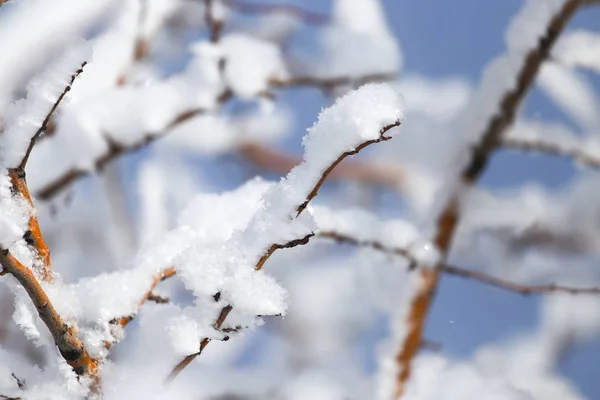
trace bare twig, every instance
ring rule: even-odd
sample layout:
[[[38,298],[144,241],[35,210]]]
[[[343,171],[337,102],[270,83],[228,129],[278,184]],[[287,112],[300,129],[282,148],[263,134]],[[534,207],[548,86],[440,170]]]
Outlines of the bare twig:
[[[163,300],[163,298],[159,296],[154,295],[153,291],[160,282],[172,277],[177,273],[174,267],[170,267],[160,271],[153,276],[151,285],[138,302],[137,307],[138,312],[143,305],[146,301],[150,301],[165,302],[163,301],[157,301],[157,299]],[[124,316],[114,319],[111,323],[124,327],[135,318],[135,314],[133,315]],[[109,348],[111,345],[111,343],[105,343],[105,347]]]
[[[239,0],[224,0],[224,3],[231,8],[241,13],[254,14],[279,13],[284,13],[295,17],[303,21],[308,24],[315,25],[322,25],[327,23],[330,19],[328,15],[322,14],[304,9],[298,6],[290,4],[268,4],[251,2],[247,2]]]
[[[576,288],[553,284],[541,285],[525,285],[512,282],[499,278],[477,271],[460,268],[448,265],[444,265],[440,267],[442,272],[464,278],[473,279],[488,285],[518,293],[524,295],[555,293],[564,293],[576,295],[581,294],[600,295],[600,287]]]
[[[540,39],[536,47],[530,50],[517,74],[516,85],[504,95],[494,116],[489,121],[482,134],[480,142],[473,148],[468,166],[463,170],[462,177],[463,184],[470,185],[477,181],[489,162],[490,156],[500,144],[501,135],[513,122],[518,108],[534,80],[542,63],[548,56],[553,45],[567,23],[581,4],[581,0],[570,0],[565,2],[559,11],[551,20],[544,34]],[[434,267],[430,266],[423,266],[419,270],[421,281],[419,287],[410,303],[408,317],[406,324],[408,331],[399,347],[396,358],[398,368],[394,398],[399,399],[403,394],[410,375],[412,361],[419,348],[427,315],[438,284],[440,270],[439,265]],[[452,196],[446,205],[438,220],[437,231],[434,242],[442,255],[442,260],[447,255],[459,219],[456,195]]]
[[[83,72],[83,68],[87,65],[87,62],[83,62],[79,68],[75,72],[71,77],[69,82],[66,86],[63,91],[59,96],[44,119],[42,124],[35,134],[31,137],[30,143],[22,160],[18,168],[24,170],[32,150],[36,142],[42,134],[46,129],[50,120],[58,107],[66,95],[70,90],[76,78]]]
[[[25,381],[20,380],[14,373],[11,373],[11,375],[15,380],[19,389],[23,390],[25,387]]]
[[[481,272],[443,264],[437,268],[442,272],[447,274],[475,280],[485,284],[524,295],[554,293],[585,294],[600,295],[600,287],[577,288],[554,284],[540,285],[526,285],[512,282]],[[384,252],[400,256],[408,260],[411,266],[417,262],[407,249],[394,247],[388,247],[375,240],[371,241],[360,240],[347,234],[330,231],[322,231],[315,234],[316,238],[325,238],[332,239],[340,243],[346,243],[363,247],[369,247]]]
[[[524,139],[507,137],[502,139],[502,144],[505,148],[524,151],[529,151],[546,153],[552,155],[564,157],[572,159],[574,162],[593,168],[600,168],[600,158],[591,155],[582,148],[569,148],[561,145],[561,144],[543,140],[538,140]]]
[[[346,243],[364,247],[368,247],[388,253],[398,255],[403,257],[409,261],[410,270],[417,266],[417,261],[410,253],[407,249],[399,248],[390,248],[375,240],[367,241],[358,239],[346,234],[333,231],[320,231],[315,235],[318,237],[331,239],[339,243]]]
[[[382,73],[359,76],[355,77],[349,76],[344,76],[324,78],[309,76],[299,76],[280,79],[270,79],[270,85],[276,88],[279,87],[296,87],[307,86],[318,87],[326,91],[330,91],[335,88],[341,86],[347,86],[358,87],[367,83],[378,82],[383,82],[392,80],[396,78],[397,72],[392,72],[388,73]]]
[[[378,139],[369,140],[357,146],[355,150],[346,152],[339,156],[323,173],[319,180],[308,195],[306,199],[297,209],[297,216],[299,216],[309,203],[317,194],[324,181],[337,165],[347,157],[356,154],[364,148],[372,144],[377,143],[391,139],[391,136],[384,136],[389,130],[400,125],[400,120],[393,123],[382,128]]]
[[[396,190],[403,187],[404,173],[401,167],[395,164],[391,164],[362,162],[357,160],[350,160],[340,165],[331,172],[328,177],[328,181],[353,181],[373,185],[387,187]],[[244,159],[260,168],[283,175],[288,173],[293,167],[302,161],[301,157],[298,157],[282,153],[256,143],[244,143],[237,151]]]
[[[164,304],[169,303],[169,298],[158,295],[154,293],[150,293],[147,297],[147,301],[151,301],[160,304]]]

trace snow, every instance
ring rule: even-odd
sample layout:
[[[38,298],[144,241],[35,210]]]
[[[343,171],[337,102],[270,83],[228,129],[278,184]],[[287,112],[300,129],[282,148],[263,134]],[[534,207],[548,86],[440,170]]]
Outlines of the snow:
[[[396,74],[402,66],[402,55],[396,40],[389,31],[383,8],[378,0],[355,0],[351,2],[343,0],[335,0],[333,4],[331,23],[319,30],[316,38],[312,38],[316,43],[316,50],[309,51],[299,45],[290,49],[291,70],[294,74],[304,76],[308,75],[324,78],[341,76],[358,77],[374,74]]]
[[[6,249],[18,240],[22,238],[24,233],[27,228],[29,217],[31,210],[25,199],[14,196],[11,191],[12,184],[8,175],[5,169],[0,169],[0,248]]]
[[[542,68],[538,78],[538,82],[540,86],[556,104],[560,106],[583,130],[594,131],[600,129],[600,117],[597,111],[600,107],[600,101],[592,89],[590,82],[581,73],[565,67],[557,63],[546,63]]]
[[[4,117],[4,131],[0,139],[0,164],[7,168],[13,168],[19,165],[29,145],[30,140],[41,126],[46,116],[50,111],[61,94],[69,84],[71,77],[90,57],[90,47],[84,42],[76,44],[55,62],[51,64],[44,72],[30,81],[27,87],[27,97],[12,104],[7,108]]]
[[[251,99],[266,91],[270,80],[281,77],[286,74],[279,47],[272,43],[255,38],[249,35],[233,33],[223,37],[220,42],[226,63],[224,73],[226,82],[236,95],[243,99]]]
[[[600,72],[600,36],[595,32],[580,29],[568,32],[562,36],[553,50],[552,55],[553,59],[568,67],[572,67],[587,68],[593,71]]]
[[[0,36],[5,37],[18,37],[20,40],[3,40],[0,44],[0,51],[3,56],[0,62],[0,106],[3,110],[7,103],[11,101],[14,94],[32,74],[54,58],[64,49],[74,45],[79,38],[89,26],[96,24],[110,14],[117,2],[113,0],[86,1],[72,0],[62,0],[51,4],[42,0],[22,2],[14,2],[3,8],[3,12],[0,16]],[[16,63],[21,68],[13,68]],[[50,14],[54,18],[47,18]]]

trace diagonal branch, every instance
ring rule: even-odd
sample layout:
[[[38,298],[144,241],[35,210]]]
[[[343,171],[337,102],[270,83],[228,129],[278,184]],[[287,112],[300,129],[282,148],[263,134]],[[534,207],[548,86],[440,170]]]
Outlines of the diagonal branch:
[[[569,20],[581,4],[581,0],[567,0],[557,14],[553,16],[536,46],[528,52],[520,70],[516,73],[515,86],[506,92],[499,103],[497,111],[489,121],[482,133],[479,143],[473,148],[469,162],[460,177],[464,185],[471,185],[475,183],[488,165],[491,155],[500,144],[502,134],[513,123],[517,111],[522,101],[535,79],[543,61],[547,59],[552,47]],[[412,361],[418,350],[428,312],[438,284],[440,271],[439,265],[435,267],[429,266],[422,266],[419,271],[421,281],[410,302],[406,324],[407,330],[396,354],[397,372],[393,399],[399,399],[403,395],[411,370]],[[443,259],[447,256],[459,220],[457,195],[453,194],[446,204],[437,222],[437,231],[434,241]]]
[[[400,125],[400,121],[395,122],[382,128],[378,139],[370,140],[364,142],[358,146],[357,146],[355,150],[346,152],[339,156],[323,173],[321,177],[307,196],[306,200],[297,208],[297,217],[301,214],[308,205],[311,200],[316,196],[320,188],[328,176],[334,169],[337,165],[347,157],[356,154],[364,148],[372,144],[377,143],[391,139],[391,136],[384,136],[389,130]]]
[[[574,162],[593,168],[600,168],[600,158],[593,156],[582,148],[566,147],[558,143],[542,140],[526,139],[507,137],[502,139],[502,143],[503,147],[514,150],[540,152],[548,154],[572,159]]]
[[[99,378],[98,374],[97,363],[89,354],[85,348],[75,328],[68,325],[63,321],[34,275],[31,270],[22,264],[6,249],[0,249],[0,263],[3,269],[1,275],[9,273],[23,286],[37,310],[40,317],[49,330],[60,353],[65,360],[73,369],[76,374],[81,377],[89,377],[92,382],[91,388],[93,392],[99,390]]]

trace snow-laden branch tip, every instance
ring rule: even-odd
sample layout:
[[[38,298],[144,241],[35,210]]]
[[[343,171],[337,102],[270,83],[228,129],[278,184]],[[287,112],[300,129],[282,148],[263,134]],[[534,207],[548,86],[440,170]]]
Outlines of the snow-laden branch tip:
[[[214,330],[218,330],[232,310],[244,311],[252,316],[267,314],[282,314],[286,309],[279,286],[271,282],[258,280],[267,278],[262,269],[265,263],[276,250],[306,244],[313,235],[314,226],[311,216],[302,213],[315,196],[328,175],[340,162],[371,144],[389,140],[404,117],[403,99],[390,86],[382,84],[368,84],[338,99],[335,104],[321,112],[318,119],[303,140],[305,151],[302,163],[297,166],[281,181],[266,188],[261,200],[263,206],[258,208],[243,229],[235,232],[215,249],[209,250],[196,246],[182,256],[176,266],[179,275],[200,298],[214,288],[213,295],[206,298],[213,303],[223,304],[213,325]],[[167,380],[171,382],[207,346],[212,338],[204,337],[200,342],[200,350],[187,356],[175,366]],[[257,297],[273,298],[259,307],[249,307],[258,301]],[[219,276],[225,272],[229,276],[244,278],[244,282],[229,278],[212,276],[215,272]],[[260,286],[264,287],[259,295],[248,297]],[[216,270],[210,265],[219,265]],[[214,282],[212,287],[206,282]]]

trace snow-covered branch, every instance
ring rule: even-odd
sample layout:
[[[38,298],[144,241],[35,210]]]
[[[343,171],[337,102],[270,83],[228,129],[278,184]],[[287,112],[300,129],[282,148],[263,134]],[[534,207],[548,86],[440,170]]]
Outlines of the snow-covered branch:
[[[307,225],[308,221],[304,216],[303,212],[317,193],[327,177],[341,161],[370,145],[391,139],[392,129],[399,126],[403,117],[403,106],[401,98],[389,87],[384,85],[367,85],[337,100],[333,106],[319,114],[319,121],[310,129],[308,134],[304,139],[305,152],[303,162],[292,170],[287,177],[267,191],[264,196],[267,206],[255,214],[244,231],[240,232],[240,237],[234,235],[222,248],[227,249],[227,243],[239,247],[238,241],[251,235],[252,239],[248,248],[255,250],[250,254],[253,273],[260,273],[266,262],[276,250],[307,244],[314,234]],[[175,366],[166,381],[171,381],[200,354],[212,339],[204,337],[197,352],[187,356]],[[225,302],[212,327],[218,331],[227,317],[235,307],[231,302]],[[211,297],[218,302],[223,301],[222,294],[224,290],[220,290]],[[190,267],[183,267],[183,275],[189,275],[192,271],[185,271]],[[374,107],[373,112],[363,106],[367,103]]]
[[[97,361],[90,356],[78,335],[76,328],[65,323],[56,310],[31,270],[22,264],[6,249],[0,249],[0,263],[2,267],[2,275],[11,274],[23,286],[37,310],[39,316],[48,328],[61,355],[77,375],[90,380],[90,389],[96,393],[99,389],[99,379]]]
[[[508,47],[507,54],[499,58],[486,70],[478,92],[474,95],[471,108],[467,110],[467,123],[464,134],[468,143],[474,143],[467,163],[460,174],[460,185],[471,185],[475,183],[486,168],[492,154],[500,144],[503,133],[514,121],[519,106],[534,81],[543,61],[547,59],[554,44],[569,20],[582,4],[581,0],[568,0],[554,3],[551,9],[547,3],[528,1],[514,20],[507,35]],[[414,293],[408,307],[408,312],[402,316],[407,327],[400,341],[396,355],[397,368],[394,389],[388,396],[397,400],[405,393],[405,387],[410,375],[412,361],[418,350],[425,322],[439,279],[439,265],[423,265],[419,268],[420,280],[415,285]],[[442,256],[442,261],[448,253],[459,219],[456,194],[452,194],[437,221],[437,230],[434,241]],[[535,15],[537,24],[530,26]],[[527,36],[523,37],[522,32],[527,32]],[[458,186],[452,190],[459,191]]]

